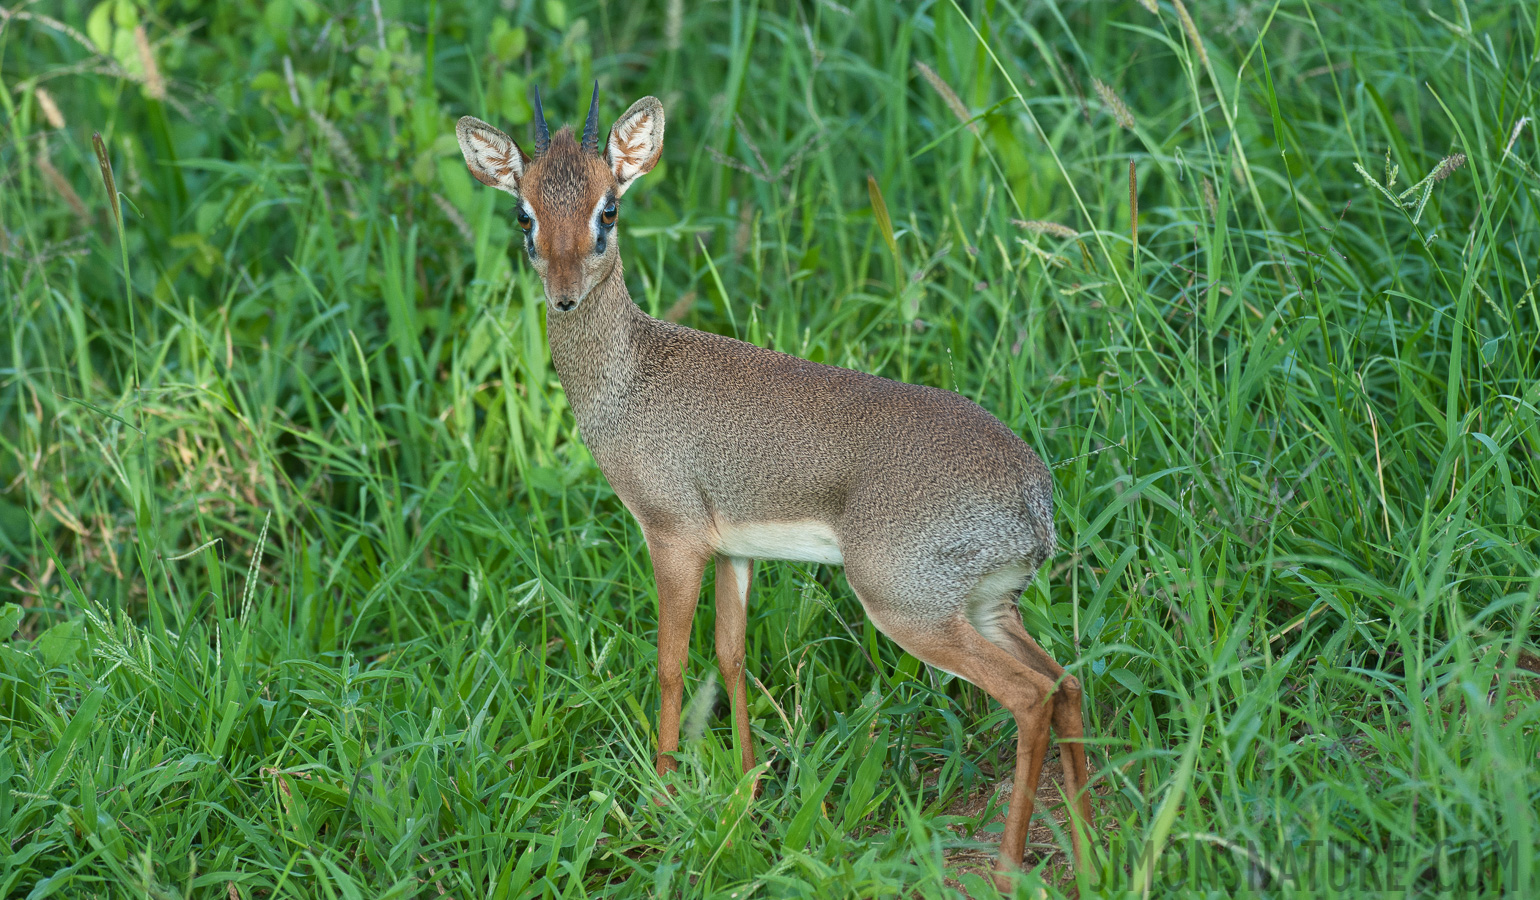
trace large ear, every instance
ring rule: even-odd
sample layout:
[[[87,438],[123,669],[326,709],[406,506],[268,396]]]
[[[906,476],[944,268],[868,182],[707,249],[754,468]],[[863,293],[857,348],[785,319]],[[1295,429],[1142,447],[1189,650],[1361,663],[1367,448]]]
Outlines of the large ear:
[[[474,117],[466,116],[458,120],[456,127],[458,141],[468,168],[472,175],[484,184],[518,195],[518,186],[530,159],[507,134]]]
[[[605,160],[611,167],[618,181],[617,196],[624,193],[635,179],[653,169],[661,156],[664,132],[664,111],[661,103],[654,97],[649,96],[636,101],[615,123],[611,130],[605,152]]]

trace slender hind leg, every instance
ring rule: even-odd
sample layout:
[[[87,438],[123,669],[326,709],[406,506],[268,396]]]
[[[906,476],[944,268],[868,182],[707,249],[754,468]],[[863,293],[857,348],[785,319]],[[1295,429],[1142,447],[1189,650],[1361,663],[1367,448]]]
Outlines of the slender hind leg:
[[[996,866],[996,884],[1003,892],[1010,889],[1009,873],[1020,868],[1055,705],[1053,681],[988,640],[962,616],[944,623],[912,626],[872,618],[879,628],[906,650],[925,662],[975,683],[1013,714],[1018,728],[1018,743],[1012,793]]]
[[[755,766],[755,758],[750,735],[745,682],[746,605],[752,580],[753,560],[718,555],[716,559],[715,628],[718,661],[722,679],[730,701],[735,731],[742,753],[743,772],[747,772]]]
[[[1055,683],[1052,723],[1059,741],[1065,793],[1071,808],[1071,839],[1077,869],[1086,866],[1085,838],[1080,831],[1091,826],[1088,765],[1085,752],[1081,686],[1077,679],[1064,673],[1064,669],[1024,630],[1016,604],[1011,603],[992,621],[987,633],[991,639],[1017,659]],[[1080,827],[1074,821],[1078,815]]]

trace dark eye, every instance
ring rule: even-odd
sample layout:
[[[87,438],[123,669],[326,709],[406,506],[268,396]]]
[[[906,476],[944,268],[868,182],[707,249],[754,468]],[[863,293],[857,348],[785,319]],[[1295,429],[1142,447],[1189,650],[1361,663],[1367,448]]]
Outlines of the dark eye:
[[[520,228],[526,232],[530,231],[533,225],[533,220],[521,206],[516,213],[516,220]]]
[[[601,212],[600,221],[603,226],[607,228],[613,227],[616,221],[618,213],[618,208],[616,203],[610,201]]]

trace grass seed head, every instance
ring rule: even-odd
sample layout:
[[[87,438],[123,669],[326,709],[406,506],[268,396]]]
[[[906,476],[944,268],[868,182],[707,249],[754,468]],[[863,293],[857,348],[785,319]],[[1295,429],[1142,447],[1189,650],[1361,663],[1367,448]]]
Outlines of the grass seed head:
[[[1037,234],[1048,234],[1063,238],[1075,238],[1078,233],[1073,229],[1056,222],[1039,220],[1032,220],[1010,219],[1012,224]]]
[[[1107,109],[1119,126],[1132,132],[1135,127],[1135,120],[1126,104],[1110,86],[1098,79],[1093,77],[1093,87]]]
[[[692,307],[697,295],[695,291],[687,291],[668,307],[663,316],[666,321],[677,323],[683,320]]]
[[[90,214],[82,199],[62,173],[53,165],[46,141],[42,142],[36,161],[37,168],[54,191],[71,209],[82,222],[89,222]]]
[[[121,229],[122,219],[120,201],[113,171],[104,140],[99,133],[93,133],[92,138],[94,152],[97,158],[104,187],[107,193],[115,224]]]
[[[45,119],[51,128],[58,130],[66,127],[66,122],[50,93],[42,87],[38,87],[34,92],[35,99]]]
[[[1434,181],[1442,181],[1446,179],[1465,164],[1467,158],[1464,153],[1456,153],[1442,159],[1433,172],[1432,177]]]
[[[916,68],[925,79],[941,97],[959,121],[967,124],[970,131],[976,136],[981,133],[977,123],[972,121],[972,114],[956,93],[939,75],[936,71],[922,61],[915,61]]]
[[[339,129],[316,110],[310,109],[309,116],[325,140],[332,155],[339,165],[347,174],[356,177],[361,173],[361,166],[357,157],[351,149]]]
[[[165,82],[156,62],[153,51],[142,24],[135,27],[133,34],[139,61],[143,70],[145,94],[155,100],[163,100],[166,95]]]
[[[710,715],[715,705],[717,692],[716,671],[709,671],[705,680],[690,701],[683,715],[683,731],[686,739],[692,741],[699,740],[703,735]]]
[[[455,228],[463,241],[468,245],[475,245],[475,236],[466,219],[452,203],[440,193],[435,192],[431,195],[433,201]]]
[[[683,10],[683,0],[669,0],[665,14],[665,46],[670,51],[677,51],[681,46]]]
[[[1190,41],[1196,50],[1200,61],[1206,69],[1209,64],[1206,50],[1194,21],[1182,0],[1172,0],[1184,28]]]
[[[1522,116],[1515,124],[1511,132],[1504,151],[1503,156],[1505,158],[1510,154],[1522,131],[1527,124],[1531,121],[1531,117],[1527,116]],[[40,88],[39,93],[43,93]]]

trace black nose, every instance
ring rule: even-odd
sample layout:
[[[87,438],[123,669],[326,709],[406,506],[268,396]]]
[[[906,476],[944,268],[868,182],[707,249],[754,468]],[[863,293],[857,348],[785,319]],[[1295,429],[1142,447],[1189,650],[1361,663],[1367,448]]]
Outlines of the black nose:
[[[563,311],[570,311],[576,304],[574,300],[561,300],[563,301],[558,301],[557,308]]]

